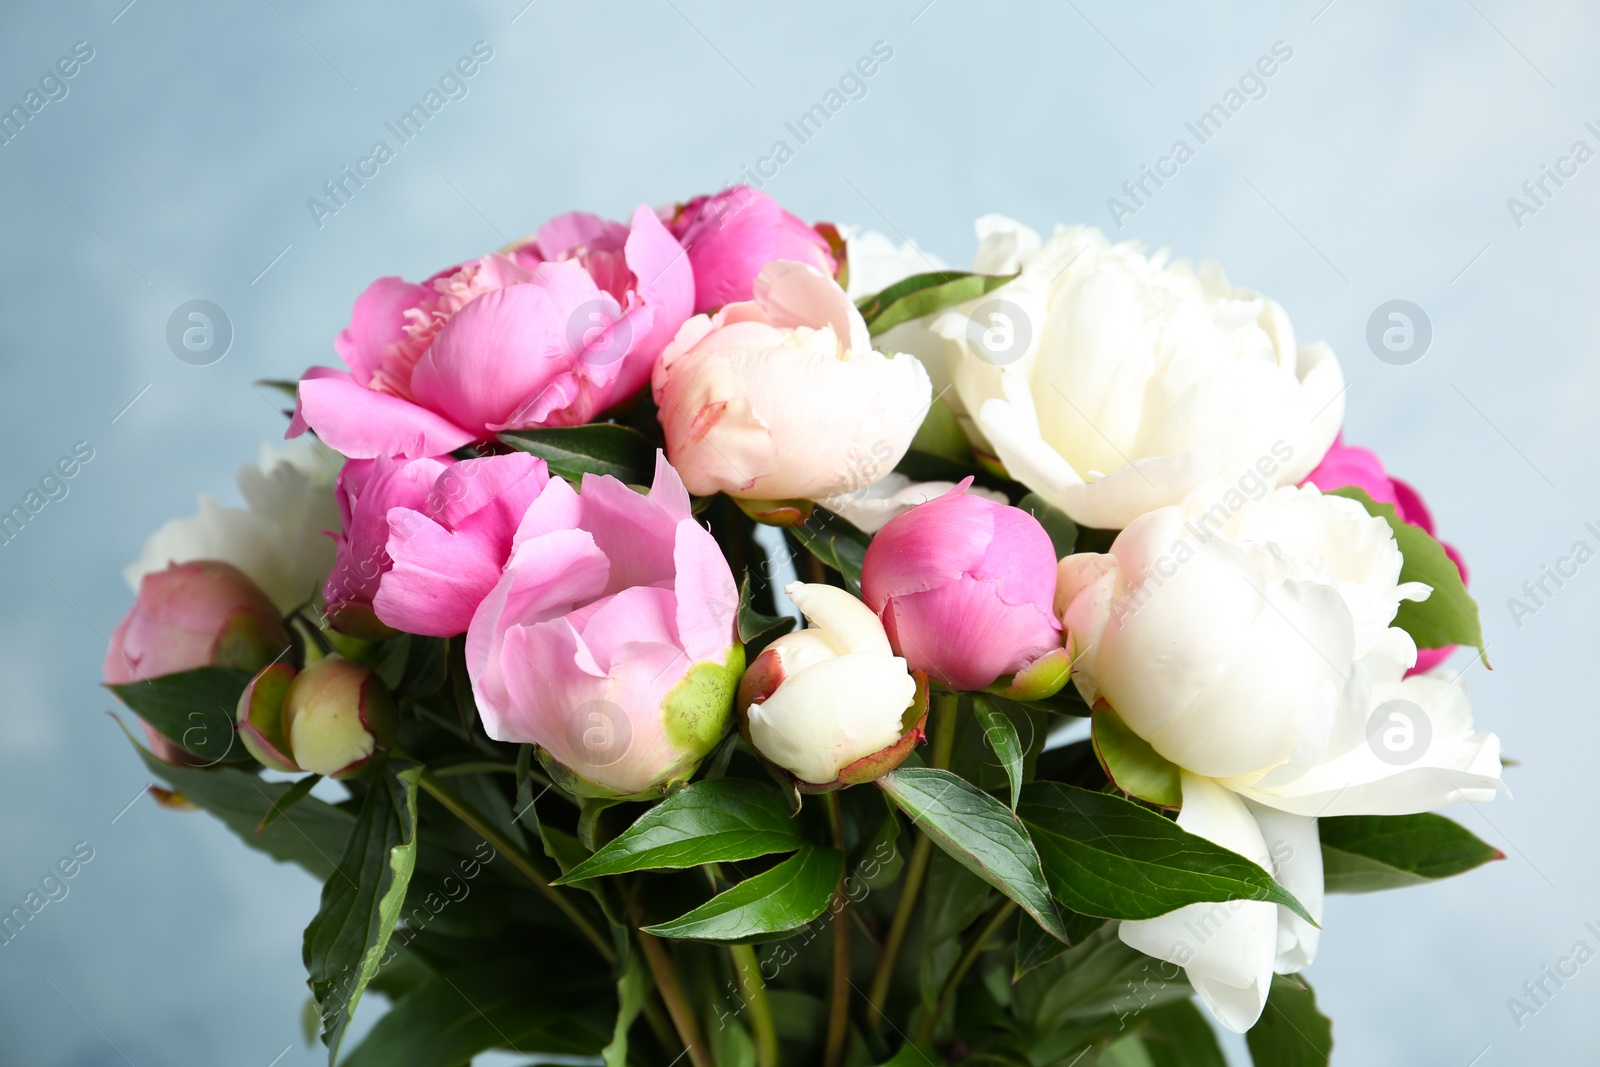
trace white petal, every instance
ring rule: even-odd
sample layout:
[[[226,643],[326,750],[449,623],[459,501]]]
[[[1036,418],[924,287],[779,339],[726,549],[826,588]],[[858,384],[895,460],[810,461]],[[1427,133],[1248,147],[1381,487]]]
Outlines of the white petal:
[[[1189,905],[1156,919],[1122,922],[1118,936],[1133,948],[1185,968],[1197,993],[1219,1022],[1234,1032],[1242,1032],[1254,1024],[1265,1004],[1270,985],[1277,942],[1277,906],[1259,901],[1234,901]],[[1267,867],[1271,861],[1259,826],[1241,800],[1212,780],[1184,773],[1182,779],[1184,805],[1177,821],[1181,827]]]
[[[1278,781],[1276,776],[1246,776],[1229,782],[1230,787],[1260,804],[1306,816],[1416,814],[1461,801],[1483,802],[1502,792],[1499,739],[1492,733],[1474,730],[1466,688],[1458,676],[1449,678],[1441,672],[1373,686],[1369,712],[1380,719],[1370,740],[1364,734],[1352,747],[1313,767],[1291,782]],[[1405,701],[1397,713],[1390,701]]]
[[[868,654],[851,654],[817,663],[786,679],[765,702],[748,707],[747,716],[752,743],[765,757],[788,769],[803,781],[819,784],[831,783],[843,767],[894,744],[902,736],[901,717],[915,699],[916,685],[901,658]]]
[[[1004,400],[991,399],[983,403],[978,413],[978,423],[1008,474],[1065,511],[1065,496],[1068,489],[1082,484],[1083,479],[1039,434],[1031,416]]]
[[[1280,885],[1296,897],[1318,923],[1322,922],[1325,892],[1320,837],[1315,819],[1284,813],[1246,801],[1247,805],[1260,828],[1272,862],[1269,868]],[[1314,961],[1322,931],[1280,904],[1277,910],[1278,921],[1276,971],[1285,974],[1298,973]]]
[[[876,654],[885,657],[893,657],[893,651],[879,617],[865,603],[843,590],[827,584],[794,582],[785,588],[785,592],[813,626],[821,628],[843,652]]]
[[[955,488],[956,483],[943,481],[914,482],[906,475],[892,471],[871,485],[855,492],[827,497],[817,502],[830,511],[842,517],[866,533],[874,534],[894,518],[916,506],[944,495]],[[1003,504],[1009,502],[1003,493],[977,487],[969,487],[968,493]]]

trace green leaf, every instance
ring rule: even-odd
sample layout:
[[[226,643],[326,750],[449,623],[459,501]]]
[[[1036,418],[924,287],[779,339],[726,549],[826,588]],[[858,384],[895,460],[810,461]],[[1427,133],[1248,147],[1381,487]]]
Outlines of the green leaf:
[[[790,931],[809,923],[828,908],[844,872],[844,856],[839,850],[806,845],[795,855],[767,871],[743,881],[675,920],[643,928],[646,932],[662,937],[725,941],[750,939]]]
[[[932,854],[925,883],[922,952],[919,964],[919,987],[925,1008],[933,1008],[944,982],[961,954],[960,934],[982,915],[993,892],[986,882],[963,868],[956,859],[942,851]]]
[[[107,685],[126,706],[166,738],[207,763],[252,761],[237,735],[235,723],[239,698],[252,676],[245,671],[222,667],[204,667],[121,685]]]
[[[970,443],[953,410],[941,397],[935,396],[930,402],[927,412],[913,438],[910,449],[930,456],[942,458],[968,467],[975,465]]]
[[[822,508],[815,508],[804,524],[786,528],[813,555],[842,576],[848,591],[859,598],[862,563],[870,537],[852,524]]]
[[[1014,813],[1019,802],[1024,773],[1024,751],[1015,726],[1009,717],[984,695],[976,695],[973,701],[976,718],[982,728],[986,744],[1000,761],[1006,773],[1010,788],[1010,807]]]
[[[1066,513],[1048,502],[1037,493],[1029,492],[1018,502],[1017,507],[1031,514],[1045,529],[1051,540],[1058,560],[1073,553],[1078,536],[1078,527]]]
[[[1421,528],[1399,518],[1393,505],[1377,503],[1361,489],[1352,486],[1335,490],[1332,494],[1356,500],[1372,515],[1383,518],[1390,526],[1403,557],[1399,582],[1424,582],[1434,590],[1424,602],[1402,601],[1393,624],[1411,635],[1419,648],[1430,649],[1458,645],[1476,647],[1482,653],[1484,646],[1478,605],[1468,592],[1459,570],[1438,541]]]
[[[1013,280],[1017,275],[994,276],[958,271],[941,270],[911,276],[857,303],[872,336],[877,336],[904,322],[923,317],[945,308],[980,297]]]
[[[1027,921],[1019,921],[1013,977],[1013,981],[1019,979],[1032,970],[1057,958],[1069,949],[1070,945],[1051,936],[1035,923]]]
[[[1297,979],[1274,975],[1267,1004],[1259,1021],[1245,1036],[1255,1067],[1326,1067],[1330,1062],[1333,1043],[1330,1021],[1318,1011],[1313,990]]]
[[[942,1067],[947,1061],[932,1047],[925,1048],[909,1043],[901,1047],[891,1059],[883,1063],[880,1067]]]
[[[618,1009],[611,1041],[601,1052],[605,1067],[628,1067],[629,1031],[642,1010],[645,1001],[653,987],[647,970],[635,954],[630,954],[625,968],[617,983]]]
[[[580,981],[567,967],[534,967],[526,957],[487,961],[473,960],[433,976],[399,998],[345,1061],[343,1067],[460,1067],[480,1053],[496,1048],[531,1056],[535,1054],[583,1056],[597,1055],[611,1038],[612,1004],[604,989]]]
[[[1055,898],[1079,913],[1118,919],[1150,919],[1189,904],[1244,899],[1282,904],[1314,924],[1302,904],[1260,867],[1232,851],[1183,830],[1172,821],[1129,800],[1058,783],[1041,781],[1025,786],[1018,814],[1031,832]]]
[[[746,662],[752,661],[771,641],[793,629],[796,621],[790,616],[771,616],[755,610],[751,605],[751,579],[747,572],[740,587],[740,604],[737,622],[739,638],[746,646]]]
[[[851,864],[852,877],[858,879],[870,889],[876,891],[886,888],[898,879],[905,866],[905,855],[898,845],[901,828],[896,808],[884,797],[884,817],[871,837],[862,842]]]
[[[608,475],[628,484],[650,484],[655,467],[655,450],[639,431],[621,425],[602,423],[570,427],[509,431],[500,434],[499,439],[509,446],[545,459],[551,473],[576,482],[585,474]]]
[[[1101,705],[1092,712],[1092,738],[1097,756],[1108,777],[1126,794],[1166,808],[1177,809],[1182,806],[1181,775],[1177,766],[1155,752],[1149,743],[1132,731],[1109,705]]]
[[[1041,869],[1040,857],[1022,824],[1002,803],[949,771],[901,766],[877,782],[918,827],[958,862],[1016,902],[1044,928],[1062,941],[1068,940]]]
[[[1155,1006],[1144,1013],[1145,1026],[1140,1033],[1151,1067],[1229,1067],[1214,1031],[1202,1012],[1192,1000],[1186,999]]]
[[[323,1043],[328,1047],[330,1067],[337,1064],[341,1042],[360,998],[381,963],[403,903],[416,860],[417,784],[422,768],[412,768],[392,775],[387,766],[378,766],[370,779],[367,793],[336,871],[324,885],[319,911],[305,930],[303,955],[322,1019]]]
[[[293,810],[270,822],[266,829],[256,832],[276,804],[295,788],[292,782],[265,782],[254,772],[227,766],[204,769],[166,764],[130,738],[150,773],[197,806],[218,818],[247,845],[280,861],[295,863],[322,880],[331,876],[355,822],[351,813],[310,796],[295,804]]]
[[[257,826],[254,832],[258,835],[267,829],[290,809],[306,797],[315,786],[322,779],[321,775],[309,774],[291,784],[272,805],[268,812]]]
[[[1061,942],[1047,933],[1035,923],[1028,921],[1019,921],[1013,982],[1032,970],[1056,959],[1074,945],[1080,944],[1107,922],[1103,918],[1087,916],[1063,910],[1062,917],[1071,945]]]
[[[670,796],[638,818],[633,825],[555,883],[563,884],[601,876],[651,869],[692,867],[707,863],[737,861],[797,849],[805,844],[780,795],[771,785],[745,779],[725,778],[694,783]]]
[[[1053,1042],[1049,1051],[1070,1060],[1070,1053],[1081,1047],[1085,1037],[1070,1030],[1095,1026],[1112,1035],[1127,1031],[1142,1013],[1162,1003],[1191,996],[1193,991],[1181,967],[1143,955],[1119,940],[1116,923],[1106,923],[1057,958],[1033,970],[1014,985],[1013,1015]],[[1039,1062],[1055,1063],[1042,1049],[1034,1049]],[[1102,1026],[1109,1015],[1110,1026]]]
[[[1326,892],[1361,893],[1419,884],[1460,874],[1494,860],[1504,859],[1504,853],[1483,842],[1465,828],[1442,815],[1429,813],[1400,816],[1358,816],[1332,817],[1319,820]]]

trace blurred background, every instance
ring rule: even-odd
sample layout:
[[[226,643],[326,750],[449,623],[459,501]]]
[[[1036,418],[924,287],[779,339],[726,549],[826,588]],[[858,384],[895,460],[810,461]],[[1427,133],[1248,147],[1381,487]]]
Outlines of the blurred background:
[[[1327,339],[1349,380],[1346,440],[1378,449],[1392,471],[1418,485],[1470,567],[1495,669],[1468,667],[1479,724],[1504,736],[1513,799],[1451,814],[1506,853],[1506,861],[1444,884],[1329,902],[1321,955],[1308,974],[1335,1026],[1337,1065],[1586,1063],[1600,1044],[1600,962],[1529,1001],[1524,989],[1581,942],[1600,950],[1600,856],[1582,798],[1595,778],[1600,722],[1584,671],[1600,605],[1600,562],[1553,582],[1544,575],[1580,541],[1600,550],[1596,220],[1600,218],[1600,10],[1576,0],[1147,4],[900,0],[748,6],[711,0],[482,0],[452,5],[294,0],[84,0],[7,6],[0,15],[0,106],[44,102],[0,142],[0,512],[22,502],[74,447],[93,455],[0,551],[0,911],[10,910],[75,846],[93,858],[0,954],[0,1062],[22,1064],[289,1067],[325,1061],[302,1037],[301,930],[319,899],[311,877],[243,848],[211,818],[159,809],[97,683],[106,636],[132,600],[119,572],[165,518],[194,512],[200,490],[238,505],[232,474],[285,426],[276,401],[250,384],[335,359],[330,345],[362,287],[382,273],[421,278],[578,207],[622,219],[640,202],[668,203],[760,173],[767,190],[804,219],[850,222],[917,242],[958,267],[972,256],[974,217],[1000,211],[1040,229],[1077,221],[1226,266],[1232,279],[1278,299],[1302,340]],[[340,205],[323,188],[359,159],[474,46],[487,58],[417,133]],[[221,308],[216,356],[177,358],[168,320],[195,299]],[[873,51],[890,56],[803,140],[791,127]],[[1398,350],[1369,344],[1369,322],[1406,300],[1415,332]],[[1135,183],[1182,139],[1194,150],[1162,185]],[[1203,143],[1184,125],[1229,102],[1241,103]]]

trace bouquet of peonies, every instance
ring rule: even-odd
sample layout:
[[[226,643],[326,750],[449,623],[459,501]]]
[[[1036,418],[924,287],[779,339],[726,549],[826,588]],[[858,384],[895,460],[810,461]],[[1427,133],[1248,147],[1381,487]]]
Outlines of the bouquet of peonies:
[[[960,272],[876,234],[803,224],[761,191],[740,187],[619,222],[569,213],[514,245],[413,283],[386,276],[365,289],[334,345],[346,368],[314,367],[292,384],[291,446],[240,472],[244,510],[202,497],[200,515],[167,524],[126,574],[138,598],[110,641],[104,679],[144,724],[143,759],[165,804],[209,810],[248,844],[325,882],[303,941],[314,1020],[334,1064],[458,1067],[489,1048],[623,1065],[1224,1064],[1209,1019],[1247,1037],[1256,1065],[1326,1063],[1332,1031],[1300,977],[1317,950],[1325,894],[1405,886],[1463,872],[1500,855],[1433,808],[1502,791],[1499,739],[1475,729],[1460,672],[1440,667],[1454,645],[1483,646],[1477,608],[1420,498],[1367,451],[1341,443],[1343,375],[1325,344],[1298,346],[1284,309],[1222,275],[1072,226],[1047,238],[997,215],[979,219],[975,268]],[[341,1040],[368,989],[393,1005],[341,1061]]]

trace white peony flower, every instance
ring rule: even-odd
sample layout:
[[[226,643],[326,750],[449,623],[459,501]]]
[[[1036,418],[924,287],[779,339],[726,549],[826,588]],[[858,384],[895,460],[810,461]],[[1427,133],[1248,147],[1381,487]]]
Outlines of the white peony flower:
[[[1285,487],[1252,499],[1237,487],[1211,485],[1132,522],[1104,555],[1080,554],[1061,561],[1057,602],[1076,663],[1074,681],[1087,701],[1104,703],[1183,774],[1181,826],[1262,864],[1320,920],[1323,885],[1316,819],[1323,815],[1409,815],[1459,801],[1486,801],[1502,790],[1498,738],[1474,729],[1464,684],[1439,674],[1403,677],[1417,657],[1411,637],[1391,624],[1401,601],[1429,596],[1428,585],[1398,582],[1402,559],[1388,524],[1349,499],[1321,494],[1315,487]],[[1120,936],[1131,946],[1185,968],[1203,1001],[1230,1030],[1248,1030],[1263,1009],[1272,972],[1293,973],[1312,962],[1320,931],[1277,905],[1237,902],[1190,906],[1155,919],[1123,923]]]
[[[1148,257],[1131,241],[1114,245],[1092,227],[1061,228],[1045,243],[1031,229],[997,215],[978,220],[980,247],[973,269],[990,275],[1022,271],[1017,280],[976,300],[892,332],[895,347],[916,354],[928,367],[936,395],[953,385],[945,399],[957,412],[977,447],[994,455],[1012,475],[1085,526],[1119,530],[1150,509],[1175,504],[1198,485],[1264,464],[1274,485],[1295,484],[1314,468],[1332,442],[1343,417],[1343,377],[1331,350],[1319,343],[1296,349],[1292,327],[1279,305],[1249,290],[1232,288],[1218,264],[1168,263],[1165,251]]]
[[[240,467],[235,480],[247,506],[243,508],[222,507],[211,495],[200,493],[198,515],[170,520],[149,537],[139,558],[123,570],[124,579],[136,591],[144,574],[165,569],[170,563],[204,559],[231,563],[258,585],[284,613],[315,598],[334,564],[335,544],[329,533],[340,528],[333,487],[343,458],[319,443],[304,437],[276,450],[263,443],[258,464]]]

